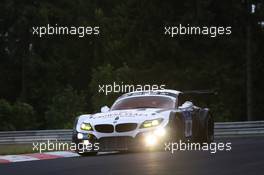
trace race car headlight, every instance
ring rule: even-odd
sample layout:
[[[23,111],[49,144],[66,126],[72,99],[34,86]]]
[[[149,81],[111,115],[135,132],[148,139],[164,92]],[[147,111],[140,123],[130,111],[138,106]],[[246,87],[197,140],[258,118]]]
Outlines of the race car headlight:
[[[87,131],[92,131],[93,130],[91,125],[89,124],[91,123],[82,123],[81,125],[81,129]]]
[[[78,133],[77,136],[78,139],[83,139],[83,134],[82,133]]]
[[[154,134],[155,135],[160,137],[164,137],[166,134],[166,130],[164,128],[161,128],[157,129],[153,132]]]
[[[160,125],[160,123],[164,120],[162,118],[158,118],[160,119],[148,120],[144,121],[141,125],[140,128],[146,128],[155,127],[159,125]]]
[[[158,141],[157,139],[158,138],[153,135],[149,135],[145,137],[145,142],[146,146],[152,146],[156,145]]]

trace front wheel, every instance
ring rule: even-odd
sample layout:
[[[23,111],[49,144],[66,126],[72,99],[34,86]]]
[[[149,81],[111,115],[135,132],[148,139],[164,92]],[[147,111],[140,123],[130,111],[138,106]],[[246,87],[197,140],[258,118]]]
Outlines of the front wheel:
[[[93,156],[97,155],[98,152],[83,152],[85,153],[76,152],[81,156]]]

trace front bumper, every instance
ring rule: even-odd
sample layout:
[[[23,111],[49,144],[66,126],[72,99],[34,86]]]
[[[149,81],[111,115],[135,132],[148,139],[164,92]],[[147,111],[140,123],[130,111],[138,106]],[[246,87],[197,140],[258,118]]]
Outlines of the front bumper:
[[[92,134],[86,133],[82,133],[75,131],[73,134],[73,142],[77,144],[79,143],[88,142],[94,145],[96,142],[98,145],[99,150],[92,150],[89,152],[96,151],[139,151],[146,150],[161,149],[164,147],[164,143],[169,140],[171,139],[170,130],[169,128],[157,128],[159,129],[154,129],[147,131],[139,133],[134,137],[128,136],[109,136],[111,137],[105,136],[106,137],[97,138]],[[78,138],[78,134],[82,134],[82,138]]]

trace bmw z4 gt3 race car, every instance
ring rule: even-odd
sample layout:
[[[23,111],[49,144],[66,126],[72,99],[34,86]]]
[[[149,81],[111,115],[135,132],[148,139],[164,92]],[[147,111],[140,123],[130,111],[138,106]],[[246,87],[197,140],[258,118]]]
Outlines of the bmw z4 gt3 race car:
[[[155,91],[139,91],[127,93],[117,99],[109,109],[107,106],[101,107],[101,113],[82,115],[76,118],[72,137],[73,143],[86,145],[90,144],[91,149],[85,153],[88,154],[95,154],[99,151],[128,151],[161,148],[166,141],[189,141],[202,143],[203,142],[211,143],[214,138],[214,122],[211,114],[208,108],[202,108],[194,105],[191,101],[191,98],[186,100],[185,93],[174,90],[157,90]]]

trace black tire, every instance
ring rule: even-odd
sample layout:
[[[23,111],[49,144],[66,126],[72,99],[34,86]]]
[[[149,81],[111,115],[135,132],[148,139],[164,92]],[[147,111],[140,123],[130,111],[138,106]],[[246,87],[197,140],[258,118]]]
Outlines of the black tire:
[[[208,116],[208,117],[206,129],[205,134],[205,142],[210,143],[214,141],[214,123],[213,119],[211,115]]]
[[[83,152],[83,150],[81,150],[78,149],[74,151],[81,156],[93,156],[97,155],[98,152],[94,151],[90,152]],[[72,142],[76,144],[77,145],[81,142],[75,138],[77,137],[73,137]]]
[[[172,134],[173,134],[172,141],[175,142],[179,142],[181,139],[182,141],[185,140],[184,132],[184,128],[183,124],[184,122],[180,119],[182,118],[177,117],[175,120],[174,126]]]
[[[199,141],[201,143],[210,143],[214,141],[214,124],[213,117],[209,114],[206,121],[205,122],[204,130],[202,131],[201,132],[200,138]]]
[[[81,156],[96,156],[98,152],[91,152],[79,153],[79,152],[77,153]]]

